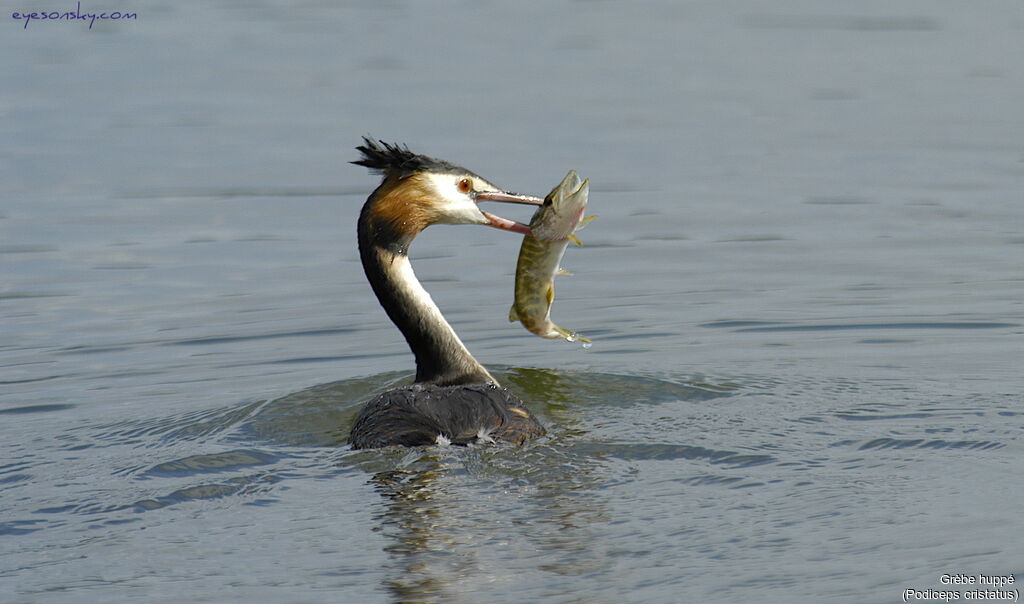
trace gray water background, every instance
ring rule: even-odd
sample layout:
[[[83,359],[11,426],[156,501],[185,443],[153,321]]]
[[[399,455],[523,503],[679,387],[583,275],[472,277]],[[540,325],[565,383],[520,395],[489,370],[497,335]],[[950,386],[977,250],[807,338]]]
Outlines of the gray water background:
[[[895,602],[908,587],[939,589],[942,573],[1024,573],[1022,345],[1024,314],[1024,6],[1017,2],[785,2],[324,2],[84,3],[82,10],[137,10],[135,21],[21,23],[8,17],[42,3],[5,4],[0,27],[0,452],[0,601],[300,602],[499,601],[606,602]],[[418,151],[455,161],[512,190],[543,194],[572,167],[591,180],[592,221],[563,262],[576,276],[559,277],[554,319],[593,338],[593,348],[536,338],[506,319],[519,238],[490,229],[440,226],[425,231],[411,250],[417,273],[474,354],[539,415],[551,434],[522,448],[424,449],[350,452],[343,441],[359,403],[411,377],[412,358],[365,285],[355,249],[354,218],[376,179],[348,163],[364,133],[406,143]],[[519,207],[494,210],[524,220]]]

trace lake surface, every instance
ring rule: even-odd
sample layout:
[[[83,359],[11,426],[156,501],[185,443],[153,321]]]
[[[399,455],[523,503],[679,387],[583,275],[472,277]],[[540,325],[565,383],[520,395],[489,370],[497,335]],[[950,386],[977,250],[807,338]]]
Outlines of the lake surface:
[[[84,5],[81,10],[137,10],[138,20],[22,23],[5,12],[0,46],[5,59],[0,116],[0,602],[298,602],[896,602],[910,589],[968,589],[940,583],[942,574],[1024,576],[1024,61],[1024,13],[1019,2],[786,2],[776,3],[569,2],[528,4],[379,2]],[[355,217],[377,179],[349,163],[362,134],[408,143],[414,150],[454,161],[511,190],[544,195],[571,168],[591,179],[591,222],[566,257],[552,316],[593,339],[593,347],[538,338],[506,320],[519,237],[489,229],[440,226],[425,231],[411,250],[417,273],[470,349],[540,417],[550,434],[525,446],[349,451],[345,435],[362,401],[412,377],[412,357],[365,284],[355,247]],[[495,208],[522,221],[528,210]]]

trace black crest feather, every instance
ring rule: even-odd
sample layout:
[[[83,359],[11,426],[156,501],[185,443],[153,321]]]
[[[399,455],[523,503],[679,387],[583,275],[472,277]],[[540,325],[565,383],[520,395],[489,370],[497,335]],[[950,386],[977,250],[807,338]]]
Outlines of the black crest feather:
[[[364,144],[355,148],[362,153],[362,158],[349,163],[366,167],[373,171],[386,174],[390,172],[397,173],[402,179],[416,172],[446,172],[472,174],[473,173],[460,166],[446,161],[415,153],[409,150],[407,146],[396,143],[387,143],[381,140],[376,141],[364,136]]]

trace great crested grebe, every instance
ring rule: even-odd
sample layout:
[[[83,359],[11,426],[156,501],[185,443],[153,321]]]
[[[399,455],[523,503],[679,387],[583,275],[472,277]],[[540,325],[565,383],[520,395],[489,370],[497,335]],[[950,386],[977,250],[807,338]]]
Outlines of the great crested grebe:
[[[358,414],[348,440],[355,450],[391,445],[468,444],[478,442],[505,442],[518,444],[545,433],[544,428],[512,393],[500,386],[491,374],[471,355],[414,274],[408,256],[409,245],[420,232],[432,224],[479,224],[527,234],[530,227],[480,211],[477,204],[485,200],[539,205],[541,198],[506,192],[464,168],[445,161],[413,153],[405,146],[374,141],[364,136],[364,145],[357,147],[363,158],[352,162],[382,174],[384,179],[364,203],[358,222],[358,243],[363,267],[370,284],[384,310],[404,336],[415,357],[417,371],[414,384],[384,392],[368,402]]]

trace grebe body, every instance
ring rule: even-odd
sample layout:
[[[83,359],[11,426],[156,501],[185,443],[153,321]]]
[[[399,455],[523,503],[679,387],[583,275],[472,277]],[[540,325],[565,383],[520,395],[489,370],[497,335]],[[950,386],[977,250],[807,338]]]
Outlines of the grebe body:
[[[417,362],[415,383],[385,392],[366,403],[355,420],[348,440],[355,450],[393,445],[466,444],[481,442],[519,443],[544,434],[544,429],[514,394],[499,385],[492,375],[471,355],[414,274],[407,253],[417,234],[432,224],[479,224],[521,233],[529,233],[529,227],[481,211],[477,204],[484,200],[539,205],[541,198],[506,192],[459,165],[410,152],[407,147],[364,139],[364,145],[357,147],[364,157],[353,162],[384,175],[381,183],[368,198],[361,211],[357,229],[361,262],[371,287],[388,316],[404,336]]]

